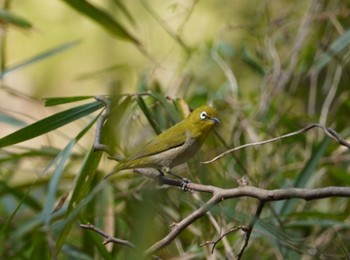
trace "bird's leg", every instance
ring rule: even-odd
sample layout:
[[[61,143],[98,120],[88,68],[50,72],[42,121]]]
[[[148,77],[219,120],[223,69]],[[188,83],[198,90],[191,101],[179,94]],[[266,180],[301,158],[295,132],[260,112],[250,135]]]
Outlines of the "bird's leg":
[[[157,181],[159,186],[163,185],[162,178],[163,177],[165,176],[163,172],[160,170],[158,170],[159,173],[156,177]]]
[[[181,180],[181,188],[183,191],[187,191],[191,190],[186,187],[189,182],[192,182],[189,179],[179,176],[171,172],[169,167],[167,167],[163,168],[160,172],[164,175],[164,173],[174,176],[176,178]]]

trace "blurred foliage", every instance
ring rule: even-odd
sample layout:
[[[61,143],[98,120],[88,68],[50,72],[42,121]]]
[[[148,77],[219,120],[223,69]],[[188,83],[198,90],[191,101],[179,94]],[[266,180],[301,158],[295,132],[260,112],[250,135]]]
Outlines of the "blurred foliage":
[[[153,136],[174,124],[186,115],[190,109],[209,102],[219,110],[222,123],[210,137],[196,157],[184,165],[177,167],[175,172],[196,182],[227,188],[237,187],[237,178],[245,177],[251,185],[268,189],[295,187],[307,188],[350,185],[350,153],[331,140],[321,131],[312,130],[305,134],[260,146],[241,150],[209,165],[199,163],[233,147],[278,136],[317,122],[332,127],[345,138],[350,138],[349,113],[350,5],[348,1],[331,0],[291,1],[146,1],[106,0],[102,1],[70,0],[40,2],[2,0],[0,14],[0,89],[2,98],[0,117],[1,130],[0,149],[0,259],[32,259],[40,257],[55,259],[138,259],[137,251],[117,245],[102,245],[102,237],[79,227],[79,223],[90,223],[119,238],[129,240],[141,249],[147,248],[166,235],[172,223],[179,221],[208,199],[208,194],[186,193],[174,188],[159,187],[152,181],[128,171],[121,172],[108,182],[101,180],[115,165],[101,152],[92,152],[95,124],[103,109],[101,104],[93,100],[94,95],[109,94],[112,101],[112,114],[104,126],[103,141],[116,152],[127,156]],[[255,227],[244,257],[250,259],[342,259],[350,257],[349,198],[329,198],[309,202],[294,200],[268,203]],[[218,244],[212,256],[209,247],[199,245],[213,240],[232,227],[248,224],[257,206],[257,201],[249,198],[237,198],[223,202],[183,231],[174,242],[156,254],[163,259],[177,257],[192,259],[226,259],[238,252],[242,242],[241,233],[232,233]],[[49,23],[38,23],[37,17],[45,17]],[[91,38],[96,44],[94,48],[86,46]],[[40,98],[46,97],[46,107],[42,108]],[[53,38],[41,37],[41,29]],[[29,3],[31,12],[23,12]]]

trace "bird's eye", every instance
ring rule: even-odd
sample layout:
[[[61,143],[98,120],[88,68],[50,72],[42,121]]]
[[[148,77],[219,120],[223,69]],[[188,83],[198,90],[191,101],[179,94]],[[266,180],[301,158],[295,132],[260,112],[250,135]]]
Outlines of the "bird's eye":
[[[206,112],[204,110],[202,113],[201,111],[200,117],[203,121],[205,119],[208,118],[208,116]]]

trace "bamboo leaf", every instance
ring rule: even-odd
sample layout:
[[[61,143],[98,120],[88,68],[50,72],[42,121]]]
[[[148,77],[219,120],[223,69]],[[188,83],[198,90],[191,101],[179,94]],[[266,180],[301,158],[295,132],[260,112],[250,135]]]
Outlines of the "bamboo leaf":
[[[319,70],[323,68],[326,65],[342,51],[350,46],[350,29],[343,34],[336,39],[332,43],[326,52],[325,52],[318,58],[316,60],[314,64],[314,69]]]
[[[81,13],[89,18],[93,20],[113,35],[121,39],[126,40],[132,42],[137,45],[141,45],[138,39],[137,39],[130,33],[129,33],[127,29],[121,25],[121,23],[116,20],[109,14],[103,10],[93,5],[87,1],[83,0],[61,0],[77,11]]]
[[[17,15],[16,15],[9,11],[4,9],[0,9],[0,22],[6,24],[11,24],[19,27],[23,29],[30,29],[32,28],[32,24],[25,19]]]
[[[50,106],[54,106],[68,103],[80,101],[92,98],[95,96],[74,96],[72,97],[60,97],[48,98],[44,98],[45,104],[45,106],[49,107]]]
[[[315,150],[303,169],[300,173],[293,186],[293,187],[298,188],[302,188],[306,187],[307,184],[312,176],[315,172],[315,170],[326,149],[330,142],[330,138],[325,138],[322,142]],[[300,200],[294,199],[292,199],[287,201],[283,201],[282,207],[280,209],[280,214],[278,215],[283,215],[291,213],[291,212],[295,206],[295,204]]]
[[[169,115],[171,119],[173,124],[174,124],[180,121],[181,120],[180,116],[178,112],[173,105],[170,104],[166,98],[162,95],[156,92],[152,92],[154,91],[150,92],[150,95],[160,102],[165,109]]]
[[[98,192],[105,186],[105,182],[101,182],[90,191],[92,181],[96,173],[96,171],[102,156],[102,152],[95,152],[92,150],[90,150],[86,157],[80,170],[70,202],[68,206],[67,214],[65,219],[57,226],[58,235],[56,243],[57,249],[59,251],[64,243],[74,223],[78,219],[78,215],[81,211],[84,206],[95,197]]]
[[[87,131],[91,128],[98,118],[98,116],[96,116],[78,135],[69,142],[67,146],[63,149],[61,153],[57,155],[55,159],[49,165],[46,170],[46,171],[53,165],[57,165],[54,172],[51,177],[48,186],[48,194],[43,212],[45,219],[45,224],[48,226],[52,218],[52,212],[53,208],[58,187],[59,187],[59,182],[64,171],[64,166],[72,153],[72,150],[75,144],[85,135]]]
[[[85,104],[53,115],[38,121],[11,134],[4,137],[0,139],[0,148],[19,143],[36,137],[51,131],[69,123],[80,118],[89,114],[103,107],[103,104],[99,102],[93,102],[91,103]]]
[[[71,48],[80,43],[80,42],[81,41],[77,40],[75,41],[69,42],[49,50],[41,53],[32,57],[27,60],[20,63],[4,70],[5,71],[0,72],[0,79],[1,79],[6,76],[10,73],[16,70],[21,69],[28,66],[57,54],[70,48]]]
[[[135,20],[132,16],[131,14],[123,3],[122,1],[118,0],[113,0],[113,2],[121,11],[126,17],[129,21],[131,24],[135,26],[136,24]]]
[[[158,136],[161,132],[161,131],[159,127],[154,119],[154,117],[151,112],[146,105],[142,97],[141,96],[137,96],[136,100],[140,108],[143,112],[147,119],[149,123],[152,127]]]
[[[41,204],[32,196],[30,196],[28,192],[26,193],[22,192],[21,190],[16,187],[12,187],[8,186],[8,184],[3,181],[0,181],[0,196],[5,195],[5,194],[8,195],[10,194],[16,198],[23,201],[21,202],[27,205],[32,209],[36,211],[40,211],[42,208]]]

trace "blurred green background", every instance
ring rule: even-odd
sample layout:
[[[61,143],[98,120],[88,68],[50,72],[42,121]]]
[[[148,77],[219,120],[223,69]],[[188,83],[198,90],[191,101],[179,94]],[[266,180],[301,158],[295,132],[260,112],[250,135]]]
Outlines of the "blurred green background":
[[[103,107],[92,96],[109,95],[112,99],[112,113],[104,128],[103,142],[115,151],[127,156],[159,132],[171,126],[188,113],[190,108],[209,103],[218,109],[222,123],[210,137],[196,157],[187,164],[176,168],[175,172],[196,182],[227,188],[238,187],[237,178],[245,178],[250,185],[268,189],[295,187],[312,188],[331,186],[350,186],[349,151],[328,138],[322,131],[313,129],[304,134],[257,147],[240,150],[208,165],[199,163],[231,148],[244,144],[264,140],[297,130],[315,122],[334,128],[344,139],[349,139],[349,90],[350,3],[346,1],[283,1],[216,1],[202,0],[184,1],[110,0],[96,1],[74,0],[2,0],[0,14],[0,165],[0,259],[7,259],[140,259],[134,250],[118,245],[102,245],[103,238],[78,226],[89,222],[119,238],[129,240],[141,249],[147,248],[166,235],[172,223],[180,221],[209,198],[208,194],[186,193],[174,188],[159,187],[152,181],[128,171],[122,172],[106,182],[101,180],[115,165],[104,153],[91,151],[94,140],[96,123]],[[243,258],[248,259],[345,259],[350,256],[349,200],[345,198],[330,198],[309,202],[294,200],[268,203],[255,227]],[[171,245],[155,253],[162,259],[231,259],[238,253],[244,235],[237,233],[229,234],[211,254],[209,246],[199,246],[205,242],[214,240],[231,228],[248,224],[258,204],[255,199],[239,198],[223,202],[180,234]]]

